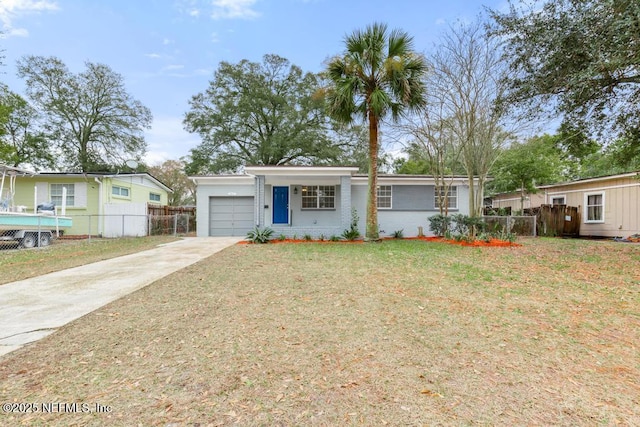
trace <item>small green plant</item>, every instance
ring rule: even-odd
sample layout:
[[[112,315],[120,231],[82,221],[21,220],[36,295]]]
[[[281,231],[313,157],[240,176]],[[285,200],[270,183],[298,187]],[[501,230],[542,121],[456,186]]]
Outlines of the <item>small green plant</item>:
[[[310,241],[312,240],[312,236],[309,234],[305,234],[303,237],[304,240],[306,241]]]
[[[247,239],[253,243],[267,243],[270,239],[274,232],[275,231],[268,227],[262,228],[256,227],[247,233]]]
[[[462,214],[455,214],[451,216],[453,224],[452,228],[456,234],[464,235],[468,237],[472,240],[477,235],[483,232],[486,225],[482,217],[472,217]]]
[[[441,214],[437,214],[428,218],[430,230],[437,236],[443,237],[449,231],[452,221],[451,217]]]
[[[287,235],[281,234],[278,236],[278,240],[282,241],[286,240],[287,237],[285,236]]]
[[[401,230],[397,230],[392,233],[392,237],[396,239],[400,239],[404,238],[403,229],[399,229]]]
[[[356,229],[347,229],[349,230],[344,230],[342,234],[341,235],[342,238],[346,240],[351,241],[355,240],[360,237],[360,232]]]
[[[332,235],[329,239],[330,241],[335,242],[340,241],[340,237],[336,235]]]
[[[352,207],[351,216],[351,221],[350,228],[343,231],[341,237],[346,240],[352,241],[360,237],[360,233],[358,229],[358,225],[359,219],[356,209]]]
[[[492,235],[489,233],[480,233],[477,235],[477,239],[488,243],[492,239]]]
[[[297,240],[298,238],[297,234],[294,234],[292,238],[293,240]]]
[[[326,239],[324,234],[320,234],[319,239],[319,241],[324,241]]]

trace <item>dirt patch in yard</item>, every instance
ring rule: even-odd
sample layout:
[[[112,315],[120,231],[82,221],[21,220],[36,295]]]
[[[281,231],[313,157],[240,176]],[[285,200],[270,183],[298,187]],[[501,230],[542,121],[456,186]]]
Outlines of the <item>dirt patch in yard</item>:
[[[530,239],[520,247],[478,248],[405,240],[391,240],[372,245],[236,245],[83,318],[44,339],[0,359],[0,401],[5,402],[74,402],[111,408],[107,413],[0,413],[0,424],[7,425],[297,425],[640,425],[640,312],[640,247],[606,242]]]

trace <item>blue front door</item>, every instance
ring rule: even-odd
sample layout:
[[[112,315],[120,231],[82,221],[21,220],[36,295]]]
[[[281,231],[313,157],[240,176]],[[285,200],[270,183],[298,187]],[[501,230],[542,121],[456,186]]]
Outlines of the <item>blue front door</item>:
[[[289,198],[289,187],[273,187],[273,224],[288,224]]]

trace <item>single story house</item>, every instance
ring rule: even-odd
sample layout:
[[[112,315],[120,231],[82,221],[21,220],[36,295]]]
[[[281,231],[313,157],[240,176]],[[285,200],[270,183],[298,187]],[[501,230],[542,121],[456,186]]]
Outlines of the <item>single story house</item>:
[[[33,212],[37,205],[45,203],[53,203],[56,207],[57,214],[72,217],[74,226],[64,232],[68,235],[100,235],[106,237],[133,236],[146,235],[147,221],[147,203],[166,205],[168,201],[168,194],[171,189],[148,173],[123,173],[119,174],[85,173],[45,172],[16,176],[13,205],[23,207],[26,212]],[[66,189],[66,201],[65,212],[62,212],[63,187]]]
[[[339,236],[350,227],[353,212],[359,217],[358,227],[362,235],[365,231],[367,190],[368,186],[367,175],[357,174],[357,167],[273,166],[246,166],[243,174],[231,175],[197,176],[189,177],[196,183],[196,216],[198,236],[243,236],[256,227],[268,227],[274,230],[276,236],[299,237],[309,235],[315,238]],[[426,235],[430,234],[427,217],[438,213],[435,182],[433,177],[420,175],[378,175],[378,218],[381,235],[389,234],[402,229],[405,236],[418,236],[420,227]],[[450,213],[469,213],[469,185],[466,177],[453,177],[453,183],[446,197]]]
[[[579,180],[549,185],[538,186],[538,192],[534,194],[526,194],[524,209],[538,207],[543,204],[557,204],[577,207],[581,217],[579,234],[583,236],[614,237],[626,237],[640,232],[640,172],[634,172]],[[519,192],[497,194],[491,198],[492,208],[498,208],[511,207],[514,212],[520,210],[521,197]]]

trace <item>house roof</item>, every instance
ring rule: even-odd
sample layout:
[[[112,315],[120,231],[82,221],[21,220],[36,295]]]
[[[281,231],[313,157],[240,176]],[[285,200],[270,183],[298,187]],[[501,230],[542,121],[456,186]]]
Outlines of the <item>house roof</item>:
[[[640,171],[631,172],[620,174],[607,175],[598,177],[586,178],[558,183],[536,186],[540,189],[544,189],[556,187],[577,184],[581,184],[593,182],[600,182],[615,179],[634,177],[640,177]]]
[[[302,176],[337,176],[352,175],[358,171],[358,167],[348,166],[308,166],[285,165],[281,166],[245,166],[244,171],[250,175],[263,175],[267,176],[271,175]]]
[[[636,177],[640,178],[640,171],[630,172],[621,174],[617,174],[607,175],[597,177],[585,178],[571,181],[567,181],[558,183],[551,184],[541,185],[536,186],[536,189],[542,190],[546,190],[551,189],[558,187],[562,187],[574,185],[579,185],[587,183],[595,183],[624,178],[632,178]],[[521,193],[521,188],[516,190],[507,192],[502,192],[494,194],[490,197],[494,197]]]
[[[91,173],[69,172],[38,172],[33,175],[44,177],[64,177],[75,178],[79,177],[86,178],[107,178],[130,177],[144,177],[149,179],[161,188],[168,192],[173,192],[172,189],[150,174],[145,172],[141,173],[121,173],[117,174],[103,173]]]
[[[368,174],[357,174],[359,168],[354,166],[301,166],[297,165],[263,166],[245,166],[244,170],[245,174],[233,174],[192,176],[188,177],[196,183],[232,181],[237,183],[241,178],[248,179],[256,175],[267,176],[281,176],[294,177],[298,176],[313,177],[323,177],[351,175],[355,181],[359,181],[368,179]],[[378,174],[378,178],[384,180],[415,181],[435,180],[432,175],[383,174],[382,174]],[[468,176],[457,175],[456,176],[448,177],[456,181],[468,181]]]

